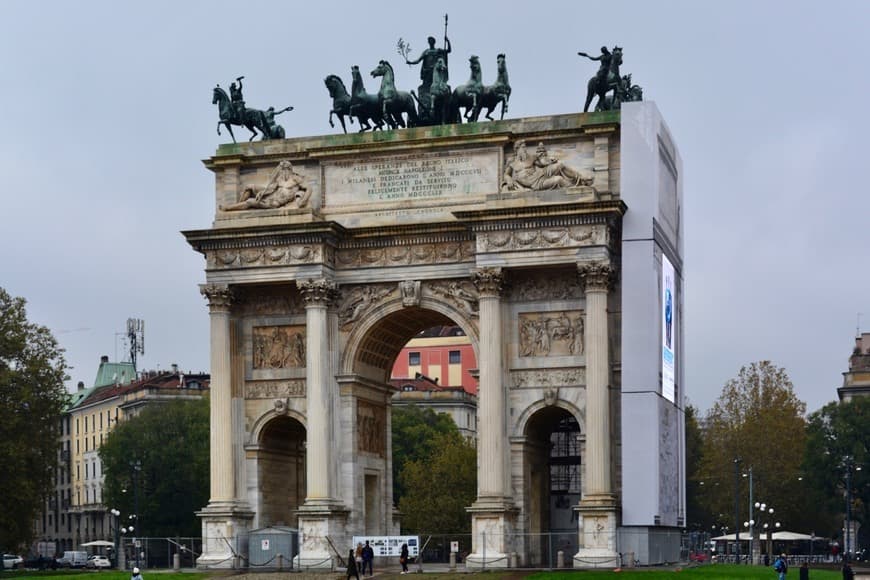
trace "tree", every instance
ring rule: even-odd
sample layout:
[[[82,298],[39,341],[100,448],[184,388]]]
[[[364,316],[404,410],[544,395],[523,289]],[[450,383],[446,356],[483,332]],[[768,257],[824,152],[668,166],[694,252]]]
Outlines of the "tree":
[[[454,534],[470,533],[471,520],[466,510],[476,499],[476,451],[474,446],[457,435],[441,435],[433,442],[437,449],[430,458],[414,460],[405,464],[402,476],[406,491],[398,505],[402,514],[403,531],[410,533]]]
[[[129,515],[136,513],[134,491],[138,498],[138,511],[137,536],[198,536],[201,532],[201,526],[194,512],[205,506],[209,498],[209,403],[207,399],[192,401],[177,401],[149,406],[137,415],[119,424],[109,435],[99,451],[105,475],[105,505]]]
[[[710,512],[709,507],[702,497],[703,487],[700,483],[704,480],[700,475],[702,457],[704,448],[703,435],[698,419],[698,411],[693,405],[687,405],[685,412],[686,463],[687,528],[708,531],[711,525],[716,523]]]
[[[845,510],[847,471],[852,502],[851,511],[853,520],[864,523],[870,521],[870,449],[870,397],[857,397],[848,402],[839,403],[834,402],[811,414],[808,419],[806,452],[804,458],[804,468],[806,487],[810,505],[820,507],[815,531],[834,536],[839,535],[842,529]],[[859,531],[859,541],[864,539]]]
[[[0,287],[0,406],[4,411],[0,426],[0,455],[3,459],[3,475],[0,479],[0,497],[5,499],[0,515],[0,547],[15,550],[32,539],[33,523],[51,489],[58,458],[61,414],[68,398],[64,385],[67,367],[61,349],[47,328],[28,322],[24,298],[10,296],[4,289]]]
[[[456,425],[449,415],[443,413],[437,414],[430,408],[425,408],[415,405],[410,405],[403,408],[394,409],[392,415],[392,434],[394,501],[398,505],[406,488],[403,482],[402,473],[405,465],[410,462],[428,459],[434,455],[438,448],[439,436],[450,435],[461,436]]]
[[[728,381],[704,421],[704,449],[700,470],[705,482],[702,498],[710,507],[719,524],[727,524],[733,531],[735,523],[735,497],[739,514],[737,522],[742,531],[744,522],[750,519],[749,506],[748,469],[752,467],[753,485],[753,501],[764,502],[776,509],[772,522],[777,521],[788,527],[799,527],[803,522],[803,503],[800,493],[801,464],[805,439],[805,403],[798,399],[786,371],[767,361],[759,361],[743,367],[736,378]]]

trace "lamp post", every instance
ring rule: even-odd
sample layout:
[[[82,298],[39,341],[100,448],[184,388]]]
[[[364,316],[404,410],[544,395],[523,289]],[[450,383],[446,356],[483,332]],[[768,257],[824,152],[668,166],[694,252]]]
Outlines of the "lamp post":
[[[851,491],[851,486],[852,470],[861,471],[861,466],[855,466],[854,459],[851,455],[846,455],[843,461],[846,471],[845,475],[846,489],[845,535],[844,558],[847,562],[852,551],[851,539],[851,506],[852,502]]]
[[[754,545],[754,526],[755,522],[754,518],[753,501],[753,470],[751,466],[748,470],[748,474],[744,472],[743,477],[748,477],[749,485],[749,514],[750,518],[748,522],[743,525],[748,525],[749,531],[749,546],[748,555],[750,563],[754,563],[754,557],[755,553],[753,549]],[[758,503],[756,502],[754,507],[758,507]]]
[[[130,461],[130,465],[133,475],[132,480],[134,496],[134,521],[136,522],[136,526],[139,527],[139,519],[138,521],[139,509],[138,482],[138,475],[141,470],[141,463],[138,459],[134,461]],[[139,554],[140,552],[138,543],[135,537],[134,538],[135,560],[137,569],[140,565]],[[130,530],[132,531],[134,527],[130,526]]]
[[[735,481],[734,483],[735,487],[734,496],[735,518],[735,533],[736,555],[736,563],[740,565],[740,536],[739,497],[739,488],[740,474],[739,465],[741,460],[738,458],[734,458],[734,477]]]
[[[109,511],[114,516],[114,539],[115,561],[115,567],[120,570],[124,569],[125,565],[123,552],[121,548],[121,543],[120,538],[121,534],[120,523],[120,511],[114,508]]]

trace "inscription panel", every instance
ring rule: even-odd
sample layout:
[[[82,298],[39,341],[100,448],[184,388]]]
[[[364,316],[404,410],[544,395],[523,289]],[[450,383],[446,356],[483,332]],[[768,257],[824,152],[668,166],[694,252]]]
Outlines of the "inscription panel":
[[[421,201],[456,196],[497,192],[499,184],[498,172],[499,162],[499,152],[489,150],[421,153],[375,157],[363,160],[323,163],[325,193],[324,206],[336,207],[351,204],[382,203],[400,201]]]

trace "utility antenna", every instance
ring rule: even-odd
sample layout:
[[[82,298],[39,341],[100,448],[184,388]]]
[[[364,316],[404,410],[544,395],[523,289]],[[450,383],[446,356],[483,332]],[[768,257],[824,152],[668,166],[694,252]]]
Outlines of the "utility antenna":
[[[128,318],[127,323],[127,335],[130,346],[130,359],[136,372],[136,366],[137,354],[144,354],[144,320],[138,319]]]
[[[861,325],[860,320],[861,322],[862,313],[858,312],[857,314],[856,331],[856,338],[860,338],[861,334]]]

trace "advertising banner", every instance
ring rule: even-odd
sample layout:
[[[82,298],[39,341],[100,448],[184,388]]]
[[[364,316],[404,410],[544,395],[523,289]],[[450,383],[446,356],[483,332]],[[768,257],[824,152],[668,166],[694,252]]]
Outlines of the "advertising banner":
[[[666,256],[662,253],[662,341],[662,396],[671,402],[675,402],[675,376],[676,320],[675,272],[673,266]]]

